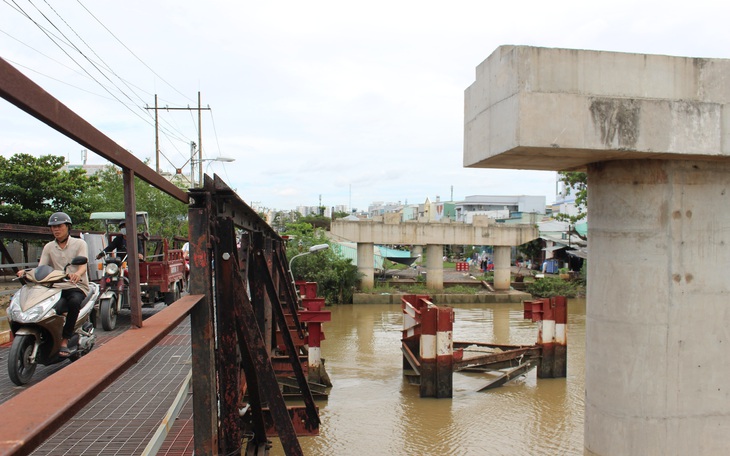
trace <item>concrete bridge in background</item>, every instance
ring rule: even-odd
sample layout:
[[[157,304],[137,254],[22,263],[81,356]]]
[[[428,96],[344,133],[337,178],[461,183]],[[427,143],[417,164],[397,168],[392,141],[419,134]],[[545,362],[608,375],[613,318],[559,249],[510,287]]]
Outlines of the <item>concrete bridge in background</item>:
[[[584,446],[586,455],[725,454],[730,446],[730,364],[724,360],[730,336],[729,286],[727,267],[730,263],[730,79],[730,60],[512,46],[502,46],[476,68],[476,81],[465,91],[465,129],[464,164],[468,167],[552,170],[586,170],[590,189],[587,315],[586,319],[585,428]]]
[[[511,247],[518,246],[538,238],[538,228],[534,225],[512,225],[498,224],[485,216],[476,216],[472,224],[454,223],[449,220],[437,222],[400,221],[400,214],[385,214],[382,220],[369,220],[347,221],[340,219],[333,221],[331,228],[331,234],[357,243],[357,270],[362,273],[361,288],[370,288],[374,286],[374,265],[373,257],[375,244],[389,244],[419,246],[426,246],[427,287],[438,290],[443,289],[443,245],[456,245],[494,246],[494,290],[509,290],[510,283]]]

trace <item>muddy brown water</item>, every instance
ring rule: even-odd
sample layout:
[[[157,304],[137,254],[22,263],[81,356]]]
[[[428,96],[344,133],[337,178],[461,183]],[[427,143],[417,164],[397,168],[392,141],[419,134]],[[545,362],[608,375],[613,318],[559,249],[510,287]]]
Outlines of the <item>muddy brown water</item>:
[[[483,374],[454,374],[452,399],[420,398],[418,388],[403,378],[400,345],[402,318],[400,305],[346,305],[331,307],[332,321],[324,325],[326,340],[322,342],[322,352],[333,385],[328,401],[318,401],[321,420],[320,437],[300,437],[303,452],[308,455],[526,455],[583,455],[585,299],[569,300],[568,347],[568,373],[565,379],[537,379],[535,371],[500,388],[484,392],[476,392],[485,382]],[[535,344],[538,324],[523,319],[521,304],[455,304],[454,340],[509,344]],[[273,455],[284,454],[279,443],[274,441]]]

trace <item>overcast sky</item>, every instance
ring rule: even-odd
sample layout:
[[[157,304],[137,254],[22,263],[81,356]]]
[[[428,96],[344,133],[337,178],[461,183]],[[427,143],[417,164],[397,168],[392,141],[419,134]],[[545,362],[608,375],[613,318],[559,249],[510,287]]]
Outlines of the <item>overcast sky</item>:
[[[461,200],[470,195],[544,195],[548,203],[555,201],[555,172],[463,168],[463,92],[474,80],[475,68],[500,45],[509,44],[722,58],[730,58],[730,6],[718,0],[672,1],[449,1],[208,1],[4,0],[0,5],[0,56],[123,147],[154,167],[155,133],[152,107],[157,93],[160,106],[197,107],[199,91],[204,109],[202,116],[203,158],[235,158],[235,163],[205,161],[206,173],[220,175],[248,204],[289,210],[301,205],[342,205],[363,210],[373,201],[420,203],[426,199]],[[0,98],[0,153],[5,156],[21,153],[63,155],[73,164],[81,164],[83,148]],[[161,169],[189,168],[190,141],[198,142],[196,111],[161,111]],[[89,152],[87,164],[103,164],[106,160]]]

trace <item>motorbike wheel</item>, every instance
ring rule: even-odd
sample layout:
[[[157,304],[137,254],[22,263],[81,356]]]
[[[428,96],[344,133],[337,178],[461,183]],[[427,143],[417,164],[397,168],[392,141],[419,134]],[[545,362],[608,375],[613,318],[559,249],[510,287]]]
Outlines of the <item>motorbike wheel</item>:
[[[172,291],[165,293],[165,305],[169,305],[180,299],[181,295],[181,288],[183,282],[179,281],[174,283],[172,287]]]
[[[107,298],[102,300],[100,306],[100,314],[102,326],[105,331],[111,331],[115,329],[117,319],[118,311],[116,303],[117,297],[112,298]]]
[[[28,383],[31,379],[37,367],[37,363],[31,363],[30,359],[35,343],[35,337],[30,335],[19,335],[14,338],[9,354],[8,361],[8,373],[12,382],[18,386],[22,386]]]

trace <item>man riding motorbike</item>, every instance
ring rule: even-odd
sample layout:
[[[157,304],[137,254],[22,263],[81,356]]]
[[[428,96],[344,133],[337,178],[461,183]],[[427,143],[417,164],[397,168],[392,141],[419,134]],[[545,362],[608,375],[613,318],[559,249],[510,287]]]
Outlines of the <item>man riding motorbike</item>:
[[[104,255],[104,253],[110,253],[116,250],[116,256],[123,258],[127,255],[126,223],[123,221],[119,223],[119,229],[122,236],[116,236],[105,249],[96,256],[96,259],[101,259]],[[138,256],[140,260],[144,260],[142,240],[138,240]]]
[[[70,237],[70,230],[73,222],[65,212],[55,212],[49,219],[48,224],[55,239],[44,246],[38,265],[47,265],[56,270],[63,270],[67,267],[66,271],[69,282],[62,292],[60,300],[56,306],[56,313],[61,314],[66,313],[66,319],[63,327],[61,348],[58,356],[67,357],[71,355],[68,345],[68,339],[72,336],[82,303],[89,291],[89,285],[86,264],[76,265],[70,265],[74,257],[80,256],[88,258],[87,245],[82,239]],[[20,270],[17,274],[20,278],[25,274],[25,270]]]

